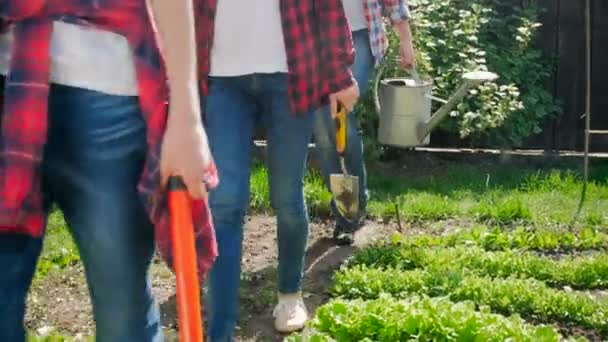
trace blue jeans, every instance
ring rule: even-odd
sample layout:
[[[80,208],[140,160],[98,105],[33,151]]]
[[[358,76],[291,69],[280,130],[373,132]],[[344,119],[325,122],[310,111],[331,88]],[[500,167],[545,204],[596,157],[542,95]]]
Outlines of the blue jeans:
[[[204,119],[212,153],[215,159],[221,181],[218,187],[210,193],[210,204],[217,236],[219,255],[210,273],[208,299],[209,341],[231,341],[239,316],[239,295],[244,217],[249,203],[250,178],[252,159],[252,141],[256,119],[260,118],[266,129],[268,144],[268,169],[271,204],[277,216],[278,262],[278,290],[282,293],[289,294],[298,292],[301,287],[305,249],[308,232],[308,219],[303,190],[303,180],[308,144],[312,136],[313,114],[297,115],[291,112],[286,74],[255,74],[236,77],[211,77]]]
[[[154,231],[136,191],[136,184],[142,170],[146,150],[145,125],[141,115],[137,97],[114,96],[87,90],[57,85],[52,85],[49,102],[49,132],[43,164],[43,183],[47,206],[56,203],[63,212],[80,252],[93,305],[97,341],[117,342],[148,341],[163,341],[158,306],[152,295],[148,272],[154,251]],[[33,238],[22,235],[0,235],[0,341],[24,341],[23,321],[26,298],[42,247],[42,238]]]
[[[317,113],[314,125],[314,138],[322,176],[329,189],[329,174],[342,173],[335,145],[335,126],[328,107],[324,107]],[[348,172],[359,178],[359,204],[361,216],[365,212],[368,200],[367,177],[365,163],[363,155],[363,144],[359,129],[359,122],[355,115],[349,113],[347,125],[347,143],[345,151],[345,161]],[[374,59],[371,52],[368,29],[352,32],[355,51],[355,62],[351,69],[359,85],[361,95],[367,90],[371,73],[374,67]],[[357,223],[351,223],[337,212],[336,204],[332,201],[332,210],[337,222],[337,227],[349,230],[355,230]]]

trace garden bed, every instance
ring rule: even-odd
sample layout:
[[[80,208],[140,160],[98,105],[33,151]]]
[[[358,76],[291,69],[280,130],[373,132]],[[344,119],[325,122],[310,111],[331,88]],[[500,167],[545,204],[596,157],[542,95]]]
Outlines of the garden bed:
[[[606,302],[605,290],[608,280],[605,252],[608,245],[605,209],[608,205],[607,166],[600,163],[592,168],[592,182],[588,188],[588,201],[577,224],[572,227],[568,225],[578,201],[581,181],[576,171],[565,169],[538,169],[526,164],[499,164],[492,162],[446,159],[421,155],[401,165],[370,165],[370,216],[354,247],[337,247],[331,241],[331,221],[327,221],[330,197],[314,170],[306,177],[306,194],[312,219],[304,290],[306,303],[312,314],[318,313],[307,332],[318,332],[320,340],[332,337],[343,342],[331,327],[324,330],[317,327],[323,311],[332,319],[343,319],[332,312],[339,306],[366,308],[370,313],[353,319],[353,328],[372,324],[391,325],[398,316],[382,317],[373,314],[380,304],[398,308],[419,308],[425,312],[408,317],[436,334],[450,333],[460,337],[476,333],[475,327],[490,324],[497,335],[512,333],[516,341],[540,337],[552,342],[558,334],[565,338],[584,337],[595,342],[606,338]],[[59,334],[52,342],[83,340],[94,332],[87,289],[76,249],[59,212],[54,212],[28,304],[27,326],[34,332]],[[275,222],[270,213],[266,171],[258,164],[252,177],[251,215],[246,223],[243,268],[242,319],[237,333],[240,341],[280,341],[284,338],[273,331],[271,314],[275,299],[276,259]],[[161,262],[152,265],[154,291],[161,304],[163,323],[170,341],[174,340],[176,325],[174,278]],[[457,318],[445,321],[438,311],[462,312],[471,330],[450,330],[451,326],[462,326]],[[396,326],[400,334],[413,328]],[[372,330],[368,338],[382,340]],[[370,317],[377,317],[378,322],[369,322]],[[436,322],[445,322],[434,328]]]

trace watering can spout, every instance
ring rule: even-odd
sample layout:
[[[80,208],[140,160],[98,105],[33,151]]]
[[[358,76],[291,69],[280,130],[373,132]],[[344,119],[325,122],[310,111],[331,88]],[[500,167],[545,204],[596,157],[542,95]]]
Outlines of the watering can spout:
[[[463,76],[463,81],[459,88],[451,95],[447,101],[440,101],[444,104],[432,115],[428,121],[419,123],[417,130],[418,140],[421,141],[427,137],[433,129],[435,129],[440,123],[467,94],[470,89],[482,83],[496,80],[499,76],[491,72],[483,71],[466,72]]]

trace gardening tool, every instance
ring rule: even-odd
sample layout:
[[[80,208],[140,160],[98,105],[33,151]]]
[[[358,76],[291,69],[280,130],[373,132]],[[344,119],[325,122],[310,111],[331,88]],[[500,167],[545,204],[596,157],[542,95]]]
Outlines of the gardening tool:
[[[346,146],[347,118],[346,108],[342,104],[338,103],[338,112],[335,119],[336,133],[336,149],[339,156],[342,174],[330,174],[330,189],[334,198],[334,201],[338,211],[346,220],[353,222],[357,220],[359,213],[359,182],[358,177],[349,175],[345,165],[344,154]]]
[[[583,175],[583,183],[579,202],[575,213],[569,225],[571,231],[579,218],[586,200],[587,189],[589,180],[589,163],[590,141],[592,135],[608,135],[608,130],[595,130],[591,129],[591,124],[592,96],[591,92],[592,80],[592,30],[591,7],[591,0],[586,0],[585,5],[585,22],[586,30],[585,34],[586,46],[586,91],[585,112],[583,116],[585,119],[584,144]]]
[[[464,73],[462,85],[446,100],[436,97],[432,95],[432,80],[421,80],[414,66],[410,72],[411,77],[382,79],[384,67],[380,67],[373,86],[375,105],[379,118],[378,139],[381,144],[397,147],[408,148],[417,146],[428,145],[430,141],[429,134],[450,112],[454,106],[464,98],[472,87],[485,82],[492,81],[498,78],[496,74],[486,71],[477,71]],[[432,100],[444,103],[435,113],[431,115]]]
[[[185,185],[180,177],[170,177],[168,186],[169,190],[170,225],[174,254],[173,261],[176,275],[177,301],[180,342],[203,342],[201,306],[200,301],[200,291],[198,278],[194,231],[192,217],[192,206],[191,199]]]

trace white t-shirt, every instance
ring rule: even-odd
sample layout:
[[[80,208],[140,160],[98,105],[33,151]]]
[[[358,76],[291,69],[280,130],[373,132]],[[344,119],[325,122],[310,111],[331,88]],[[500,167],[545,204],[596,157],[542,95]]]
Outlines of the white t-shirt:
[[[138,95],[138,89],[133,56],[128,42],[126,38],[115,33],[60,21],[55,21],[50,46],[51,65],[50,70],[51,82],[58,84],[102,92],[113,95],[134,96]],[[10,53],[13,42],[13,35],[10,31],[0,36],[0,74],[6,76],[10,63]]]
[[[365,10],[363,0],[342,0],[343,5],[346,16],[350,26],[351,31],[356,31],[368,28],[367,21],[365,15]]]
[[[213,43],[210,56],[210,76],[238,76],[256,73],[265,73],[288,72],[288,67],[281,18],[279,0],[218,0],[216,13]]]

